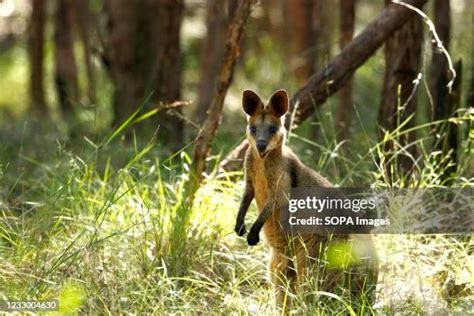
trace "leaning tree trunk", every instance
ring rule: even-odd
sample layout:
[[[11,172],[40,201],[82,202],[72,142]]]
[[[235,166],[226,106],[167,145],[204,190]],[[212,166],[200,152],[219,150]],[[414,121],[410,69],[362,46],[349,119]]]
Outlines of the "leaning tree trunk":
[[[58,100],[63,114],[68,115],[79,100],[79,94],[78,77],[74,49],[72,14],[74,0],[58,0],[55,15],[55,32],[54,36],[55,42],[55,82],[58,96]]]
[[[203,124],[196,138],[194,146],[192,164],[190,172],[189,195],[189,200],[192,201],[197,190],[203,178],[203,174],[206,170],[206,160],[208,155],[217,130],[221,122],[225,96],[231,83],[237,58],[239,55],[239,46],[245,23],[252,10],[255,0],[243,0],[239,2],[233,14],[232,22],[230,23],[227,37],[226,50],[220,68],[215,93],[209,109],[209,114]]]
[[[45,0],[32,0],[32,11],[31,15],[28,36],[29,34],[29,55],[31,71],[30,80],[30,85],[31,103],[34,110],[44,111],[46,108],[44,89],[43,83],[44,73],[43,61],[44,57],[44,43],[45,21]]]
[[[198,103],[195,111],[194,118],[199,125],[205,120],[207,110],[211,102],[216,81],[219,70],[219,63],[222,59],[224,52],[226,39],[227,19],[226,9],[221,0],[207,0],[206,5],[206,26],[207,32],[206,36],[202,41],[200,54],[201,58],[200,78],[198,90]]]
[[[405,24],[401,29],[396,32],[386,41],[384,49],[385,61],[385,69],[384,82],[378,120],[380,140],[384,140],[386,133],[392,133],[390,139],[384,143],[385,157],[384,166],[388,180],[391,181],[392,175],[392,162],[396,163],[395,167],[400,171],[410,172],[416,158],[416,147],[412,144],[416,138],[415,132],[405,132],[403,131],[414,126],[415,120],[414,116],[417,102],[417,90],[416,83],[420,72],[423,29],[422,18],[416,17]],[[399,132],[393,133],[399,126],[409,120]]]
[[[288,115],[285,123],[286,129],[292,129],[298,126],[306,119],[314,113],[315,108],[321,106],[327,99],[331,95],[338,91],[352,75],[392,34],[415,16],[415,13],[405,7],[398,4],[393,3],[388,5],[378,17],[372,22],[356,37],[345,47],[341,53],[328,63],[326,67],[315,74],[309,80],[290,100],[290,113],[294,113],[294,115]],[[241,163],[244,153],[248,146],[248,142],[244,141],[233,150],[221,163],[221,169],[228,170],[235,168],[235,162]],[[420,9],[428,0],[408,0],[405,2]]]
[[[296,104],[298,104],[293,122],[294,126],[298,126],[303,121],[314,112],[315,108],[322,105],[326,101],[327,97],[337,92],[356,70],[360,66],[398,29],[417,14],[405,7],[395,3],[391,3],[384,10],[375,20],[366,27],[364,31],[360,34],[337,56],[327,63],[323,69],[312,76],[308,82],[294,95],[290,104],[290,111],[294,110]],[[407,0],[406,3],[419,8],[425,4],[428,0]],[[289,119],[285,125],[289,127]]]
[[[338,96],[339,101],[337,110],[336,123],[336,134],[338,142],[345,140],[349,137],[349,129],[352,110],[353,103],[352,94],[352,81],[350,78],[341,89]],[[353,36],[355,20],[355,10],[356,0],[339,0],[340,8],[340,46],[341,50],[351,42]]]

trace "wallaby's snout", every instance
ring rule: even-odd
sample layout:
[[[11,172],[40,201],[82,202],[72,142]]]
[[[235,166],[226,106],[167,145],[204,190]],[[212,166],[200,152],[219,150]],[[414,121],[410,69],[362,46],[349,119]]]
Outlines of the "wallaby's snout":
[[[256,144],[257,149],[259,153],[264,153],[266,149],[267,145],[267,142],[265,141],[257,141]]]

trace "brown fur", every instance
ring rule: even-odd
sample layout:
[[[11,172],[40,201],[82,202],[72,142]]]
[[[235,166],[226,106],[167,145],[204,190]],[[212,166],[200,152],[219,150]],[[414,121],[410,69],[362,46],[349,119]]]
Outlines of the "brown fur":
[[[274,93],[267,106],[264,106],[257,94],[247,90],[243,97],[243,106],[246,113],[250,115],[248,123],[247,135],[250,145],[246,153],[244,163],[246,187],[237,218],[235,230],[242,237],[245,233],[245,215],[252,200],[256,199],[259,215],[246,238],[250,246],[259,243],[259,233],[262,228],[267,241],[272,249],[272,254],[269,266],[270,277],[275,287],[277,304],[284,305],[285,300],[285,285],[289,282],[290,290],[298,292],[303,277],[318,270],[324,269],[324,277],[317,278],[326,280],[320,284],[320,290],[332,291],[338,284],[344,285],[350,282],[352,290],[360,292],[374,289],[377,275],[377,259],[370,235],[359,235],[355,237],[343,235],[326,236],[311,234],[291,238],[282,232],[279,221],[280,215],[280,208],[293,187],[333,187],[329,181],[302,163],[289,147],[284,145],[285,131],[282,120],[288,108],[288,96],[282,89]],[[357,247],[364,245],[362,259],[347,269],[325,267],[323,263],[325,252],[331,243],[336,244],[336,242],[353,243]],[[264,150],[257,150],[258,143],[266,145]]]

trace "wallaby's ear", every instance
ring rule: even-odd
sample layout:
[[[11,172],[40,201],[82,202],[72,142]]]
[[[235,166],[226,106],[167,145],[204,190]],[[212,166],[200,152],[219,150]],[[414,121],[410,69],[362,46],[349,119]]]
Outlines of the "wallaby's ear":
[[[280,117],[284,115],[288,110],[288,102],[289,104],[288,96],[287,92],[284,90],[278,90],[271,96],[269,104],[270,109],[276,116]]]
[[[250,90],[246,90],[243,92],[242,105],[244,110],[247,114],[251,116],[256,113],[259,108],[263,106],[260,97],[254,92]]]

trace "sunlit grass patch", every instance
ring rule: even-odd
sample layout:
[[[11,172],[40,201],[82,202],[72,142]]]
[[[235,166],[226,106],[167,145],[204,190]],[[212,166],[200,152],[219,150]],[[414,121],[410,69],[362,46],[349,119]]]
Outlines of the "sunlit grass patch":
[[[270,251],[264,241],[255,247],[248,247],[245,238],[237,237],[233,231],[236,215],[243,189],[242,173],[218,174],[211,172],[197,193],[192,207],[187,202],[185,191],[189,160],[185,152],[172,157],[162,157],[151,141],[131,149],[116,138],[102,146],[84,140],[85,145],[76,147],[59,138],[36,137],[27,127],[28,134],[18,138],[27,140],[19,153],[12,140],[12,146],[1,147],[0,188],[0,298],[35,299],[64,298],[63,312],[114,314],[130,312],[164,314],[225,313],[273,315],[280,312],[274,303],[274,292],[266,277]],[[473,263],[471,236],[377,235],[375,239],[380,261],[380,275],[375,306],[370,306],[367,299],[354,300],[341,289],[329,294],[318,290],[318,280],[311,276],[305,280],[308,290],[300,295],[288,294],[294,301],[291,307],[295,314],[312,312],[348,314],[351,309],[371,313],[388,313],[465,312],[472,306]],[[381,169],[376,168],[377,146],[372,146],[351,161],[342,155],[334,142],[328,140],[314,164],[322,167],[342,183],[386,187]],[[444,185],[438,175],[446,162],[438,154],[422,150],[424,163],[407,183],[415,183],[424,187]],[[335,268],[350,266],[363,256],[364,248],[357,244],[331,248],[326,256]],[[473,186],[469,169],[469,153],[463,153],[454,183],[460,186]],[[252,206],[246,221],[249,225],[256,217],[256,207]],[[45,147],[45,153],[36,150]]]
[[[455,311],[469,310],[473,300],[473,284],[472,279],[474,275],[472,250],[474,246],[471,236],[423,235],[378,235],[376,240],[380,261],[380,270],[378,292],[378,308],[395,312],[412,311],[416,310],[420,312],[437,311],[437,313],[447,313]]]

